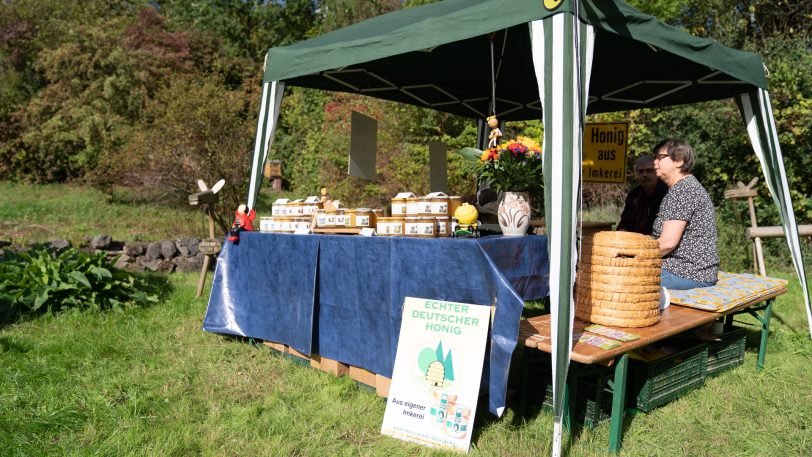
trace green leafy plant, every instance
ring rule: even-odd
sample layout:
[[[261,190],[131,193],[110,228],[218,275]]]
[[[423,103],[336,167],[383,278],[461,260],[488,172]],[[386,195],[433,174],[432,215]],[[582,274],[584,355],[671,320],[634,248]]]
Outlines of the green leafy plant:
[[[14,313],[28,313],[49,310],[53,312],[66,308],[101,310],[109,309],[120,310],[127,305],[157,302],[157,296],[149,293],[147,285],[131,274],[114,268],[109,264],[105,253],[87,254],[73,248],[57,253],[44,247],[35,247],[29,251],[19,253],[4,251],[0,261],[0,304]]]

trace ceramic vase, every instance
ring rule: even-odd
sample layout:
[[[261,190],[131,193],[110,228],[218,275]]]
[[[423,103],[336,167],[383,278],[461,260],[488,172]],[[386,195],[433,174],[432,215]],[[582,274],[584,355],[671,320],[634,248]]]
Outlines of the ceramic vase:
[[[530,221],[531,212],[530,208],[529,193],[525,192],[504,192],[503,197],[499,204],[497,214],[500,227],[504,236],[524,236],[527,232]]]

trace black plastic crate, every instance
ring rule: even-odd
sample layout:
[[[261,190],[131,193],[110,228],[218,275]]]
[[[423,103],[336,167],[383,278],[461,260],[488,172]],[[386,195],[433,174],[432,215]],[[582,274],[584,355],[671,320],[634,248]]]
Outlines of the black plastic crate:
[[[721,335],[721,341],[708,343],[707,377],[713,376],[742,364],[744,361],[746,338],[746,332],[744,328],[735,328],[726,332]]]
[[[581,378],[578,383],[574,408],[574,417],[576,422],[581,423],[588,428],[593,428],[611,419],[612,396],[613,394],[608,384],[609,378],[609,374],[596,374]],[[548,383],[543,404],[543,407],[551,410],[553,406],[553,400],[552,385]]]
[[[706,342],[651,361],[632,360],[630,369],[633,381],[633,395],[629,396],[634,400],[633,405],[639,410],[647,412],[678,398],[688,392],[703,385],[706,377],[708,357],[708,346]]]
[[[609,385],[610,376],[606,374],[586,378],[579,384],[578,388],[580,400],[576,400],[576,409],[579,419],[583,419],[584,427],[593,428],[611,419],[612,399],[613,393]]]

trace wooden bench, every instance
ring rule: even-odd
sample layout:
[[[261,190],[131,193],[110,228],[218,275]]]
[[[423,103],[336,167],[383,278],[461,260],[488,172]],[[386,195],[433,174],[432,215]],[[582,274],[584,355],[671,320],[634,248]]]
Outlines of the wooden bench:
[[[761,324],[761,338],[757,362],[757,369],[763,368],[773,302],[774,298],[787,292],[787,281],[755,275],[720,273],[719,283],[714,287],[687,291],[671,291],[672,305],[662,313],[660,322],[649,327],[621,330],[641,336],[636,340],[622,343],[613,349],[602,349],[574,339],[570,361],[585,365],[599,365],[614,367],[609,452],[618,452],[621,446],[623,419],[625,412],[627,376],[629,352],[714,321],[724,316],[726,329],[733,328],[733,315],[745,313],[752,314]],[[528,349],[536,349],[548,353],[552,353],[552,340],[550,332],[550,315],[543,315],[520,321],[519,344]],[[573,327],[573,335],[583,334],[588,323],[575,319]],[[526,401],[527,379],[523,376],[520,406]],[[571,374],[568,379],[568,389],[573,391],[577,378]],[[573,366],[570,372],[579,370],[579,366]]]

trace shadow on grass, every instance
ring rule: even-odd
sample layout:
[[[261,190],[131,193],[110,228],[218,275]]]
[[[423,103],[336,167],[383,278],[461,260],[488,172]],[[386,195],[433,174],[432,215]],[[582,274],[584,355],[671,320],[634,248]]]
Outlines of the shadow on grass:
[[[550,312],[550,301],[549,297],[545,297],[539,300],[526,301],[522,314],[522,317],[529,318],[549,314]]]
[[[552,417],[552,371],[550,354],[530,348],[523,348],[514,354],[509,385],[508,407],[514,412],[511,423],[513,427],[525,427],[545,413]],[[576,390],[569,399],[569,406],[565,408],[564,426],[566,433],[564,445],[564,454],[586,431],[601,426],[610,426],[612,394],[608,382],[613,379],[613,369],[600,366],[582,365],[576,370],[570,366],[570,376],[576,375],[578,380]],[[636,395],[633,391],[627,390],[626,397],[625,415],[622,426],[623,434],[628,429],[633,418],[630,406]],[[497,421],[495,417],[483,413],[481,425]],[[553,421],[551,421],[540,426],[552,428]]]
[[[3,336],[5,337],[0,337],[0,353],[14,353],[23,354],[28,352],[32,347],[29,345],[20,344],[11,337],[7,337]]]
[[[262,339],[238,335],[223,333],[214,333],[219,336],[225,340],[236,343],[247,344],[259,349],[265,348]]]

